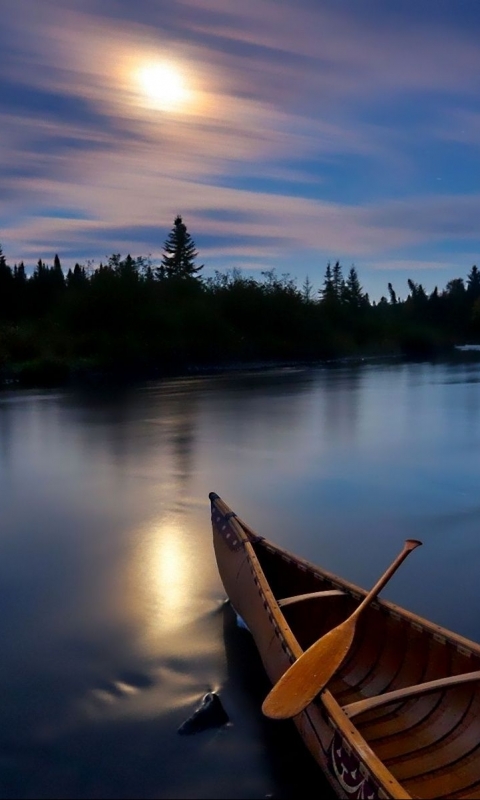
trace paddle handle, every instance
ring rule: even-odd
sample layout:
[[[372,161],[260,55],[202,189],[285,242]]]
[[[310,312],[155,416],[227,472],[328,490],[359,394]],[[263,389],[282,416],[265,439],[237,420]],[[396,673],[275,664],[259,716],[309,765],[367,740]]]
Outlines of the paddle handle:
[[[358,617],[365,607],[372,602],[391,577],[411,551],[422,545],[421,541],[414,539],[406,539],[403,550],[402,550],[394,561],[369,592],[364,599],[351,616],[352,619]]]

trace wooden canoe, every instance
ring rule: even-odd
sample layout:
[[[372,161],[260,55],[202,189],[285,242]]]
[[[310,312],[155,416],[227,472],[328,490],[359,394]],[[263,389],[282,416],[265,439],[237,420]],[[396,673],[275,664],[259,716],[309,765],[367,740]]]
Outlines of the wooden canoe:
[[[338,795],[343,798],[480,798],[480,646],[389,602],[376,599],[358,620],[352,649],[323,692],[293,721],[304,741]],[[270,680],[275,683],[309,645],[348,617],[367,593],[362,589],[278,547],[257,534],[214,493],[210,493],[213,539],[219,572],[231,604],[251,632]]]

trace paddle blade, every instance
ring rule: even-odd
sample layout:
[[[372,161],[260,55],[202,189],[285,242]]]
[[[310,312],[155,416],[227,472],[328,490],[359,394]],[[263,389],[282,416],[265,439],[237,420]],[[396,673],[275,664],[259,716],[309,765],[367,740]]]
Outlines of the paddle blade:
[[[315,642],[300,657],[284,674],[268,694],[262,706],[263,713],[270,718],[281,719],[293,717],[301,712],[325,686],[341,664],[349,650],[354,636],[356,620],[349,618]]]

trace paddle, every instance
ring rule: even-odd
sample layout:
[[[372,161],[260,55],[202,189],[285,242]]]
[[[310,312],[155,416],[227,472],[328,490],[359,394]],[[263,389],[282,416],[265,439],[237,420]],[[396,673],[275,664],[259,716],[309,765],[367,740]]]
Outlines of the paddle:
[[[266,716],[277,719],[289,718],[299,714],[325,686],[342,663],[350,648],[354,637],[356,623],[360,614],[375,598],[410,552],[422,543],[417,540],[407,539],[402,551],[373,587],[350,617],[315,642],[289,667],[267,696],[262,706],[262,711]]]

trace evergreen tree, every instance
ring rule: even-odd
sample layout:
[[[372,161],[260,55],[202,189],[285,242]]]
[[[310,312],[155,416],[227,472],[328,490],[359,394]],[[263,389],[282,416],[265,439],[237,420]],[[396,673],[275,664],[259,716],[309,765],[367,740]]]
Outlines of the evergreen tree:
[[[34,283],[40,282],[44,282],[46,276],[48,272],[48,268],[42,260],[43,259],[39,259],[33,273],[32,280]]]
[[[76,263],[73,270],[69,269],[67,275],[67,284],[68,288],[85,286],[88,281],[86,273],[85,268],[78,263]]]
[[[164,244],[164,250],[160,267],[156,275],[161,279],[164,277],[170,278],[174,277],[185,278],[196,278],[203,265],[197,267],[195,262],[198,255],[195,244],[184,223],[181,216],[177,215],[172,229]]]
[[[364,298],[356,269],[352,266],[349,272],[343,293],[346,303],[352,308],[358,308],[363,304]]]
[[[127,254],[126,259],[120,260],[116,269],[116,273],[125,281],[133,282],[137,282],[139,278],[139,274],[137,260],[132,258],[131,254]]]
[[[471,301],[471,302],[475,302],[480,296],[480,272],[475,264],[471,270],[467,277],[467,292]]]
[[[22,260],[19,265],[14,265],[14,271],[13,276],[15,281],[17,285],[24,285],[27,280],[25,270],[24,262]]]
[[[388,283],[388,288],[390,300],[391,305],[396,305],[397,303],[397,298],[395,290],[394,290],[391,282]]]
[[[58,254],[56,254],[54,260],[54,264],[51,273],[52,286],[55,286],[56,288],[63,289],[65,285],[65,278],[63,272]]]
[[[323,288],[320,292],[324,303],[330,304],[336,300],[336,296],[334,284],[333,280],[332,269],[329,261],[326,270],[324,279]]]
[[[341,301],[344,293],[345,283],[343,277],[342,268],[338,260],[333,267],[332,276],[332,283],[336,301]]]
[[[307,275],[303,284],[302,289],[302,296],[305,302],[308,304],[312,301],[313,295],[313,285],[308,275]]]
[[[411,293],[411,299],[419,305],[423,303],[427,300],[427,295],[425,290],[422,284],[417,283],[410,279],[406,280]]]
[[[142,269],[143,275],[143,277],[146,283],[150,284],[154,282],[155,278],[154,270],[153,269],[151,263],[145,263]]]
[[[8,265],[0,245],[0,315],[2,316],[9,313],[9,307],[11,303],[11,299],[13,282],[13,274],[11,269]]]
[[[0,245],[0,282],[2,286],[10,285],[13,276],[10,268],[8,265]]]
[[[0,273],[3,273],[7,268],[8,270],[6,259],[3,253],[3,251],[1,245],[0,246]]]

